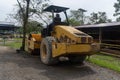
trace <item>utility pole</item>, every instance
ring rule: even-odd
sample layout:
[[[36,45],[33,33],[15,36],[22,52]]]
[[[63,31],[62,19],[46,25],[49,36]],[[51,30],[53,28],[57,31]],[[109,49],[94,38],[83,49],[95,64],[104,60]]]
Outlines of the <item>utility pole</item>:
[[[95,24],[98,24],[98,14],[96,13],[94,14],[95,20],[96,18]]]
[[[84,23],[84,12],[87,12],[87,10],[80,8],[81,9],[77,9],[81,12],[81,25],[85,24]]]

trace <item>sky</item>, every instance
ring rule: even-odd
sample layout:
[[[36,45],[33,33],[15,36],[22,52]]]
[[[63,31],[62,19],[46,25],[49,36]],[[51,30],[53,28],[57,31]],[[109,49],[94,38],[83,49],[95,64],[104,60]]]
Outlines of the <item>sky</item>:
[[[79,10],[77,9],[82,8],[88,11],[84,14],[88,15],[93,12],[97,12],[99,11],[106,12],[108,16],[108,18],[115,20],[115,17],[114,19],[113,14],[115,10],[113,6],[114,4],[117,0],[51,0],[51,4],[62,6],[68,7],[72,10]],[[16,0],[0,0],[0,21],[5,21],[6,19],[8,14],[12,13],[14,7],[15,8],[14,4],[15,5],[17,3]]]
[[[16,0],[0,0],[0,21],[5,21],[8,15],[8,14],[12,13],[15,3],[16,5]]]

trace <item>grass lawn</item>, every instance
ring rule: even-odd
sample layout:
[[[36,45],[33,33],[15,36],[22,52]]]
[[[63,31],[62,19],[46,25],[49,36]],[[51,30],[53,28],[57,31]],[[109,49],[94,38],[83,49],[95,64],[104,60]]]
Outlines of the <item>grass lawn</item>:
[[[11,47],[12,48],[19,49],[21,47],[21,43],[16,42],[13,42],[5,44],[5,46]]]
[[[120,72],[120,58],[118,58],[106,55],[101,55],[103,54],[99,53],[98,54],[91,56],[89,60],[88,61],[97,65],[107,68],[114,70],[118,72]]]
[[[22,39],[18,38],[14,38],[13,40],[5,40],[5,45],[3,41],[1,43],[3,44],[0,44],[2,46],[7,46],[12,48],[19,49],[21,47],[22,43]]]

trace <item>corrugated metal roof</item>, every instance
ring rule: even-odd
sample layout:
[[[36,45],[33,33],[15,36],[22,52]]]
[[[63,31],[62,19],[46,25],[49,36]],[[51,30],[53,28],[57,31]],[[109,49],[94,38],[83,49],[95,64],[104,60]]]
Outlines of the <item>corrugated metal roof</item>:
[[[70,8],[63,7],[52,5],[43,10],[44,11],[50,12],[54,11],[55,13],[59,13],[63,11],[65,11]]]
[[[0,24],[0,27],[16,27],[14,25],[10,24]]]
[[[74,27],[77,28],[88,28],[101,27],[108,27],[115,26],[119,26],[120,24],[120,22],[115,22],[111,23],[104,23],[98,24],[88,25],[76,26]]]
[[[13,30],[15,27],[13,24],[0,24],[0,30]]]

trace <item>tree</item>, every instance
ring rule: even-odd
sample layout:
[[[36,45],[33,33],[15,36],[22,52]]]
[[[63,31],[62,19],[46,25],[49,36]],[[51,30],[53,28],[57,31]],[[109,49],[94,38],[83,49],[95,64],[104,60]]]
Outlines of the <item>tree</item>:
[[[73,18],[70,18],[69,21],[70,25],[73,26],[79,26],[80,24],[80,22]]]
[[[21,50],[23,50],[24,52],[25,48],[25,43],[26,33],[26,29],[28,21],[29,16],[29,12],[30,0],[23,0],[24,5],[22,7],[22,5],[19,0],[17,0],[20,10],[20,15],[23,15],[21,17],[23,18],[21,18],[23,22],[22,26],[23,24],[23,38]]]
[[[113,15],[117,17],[116,20],[116,21],[120,21],[120,0],[116,0],[118,1],[114,4],[115,12]]]
[[[45,14],[43,11],[43,9],[47,7],[48,5],[49,7],[49,0],[31,0],[31,8],[30,6],[31,12],[35,12],[31,14],[34,15],[32,17],[36,19],[39,19],[41,22],[46,24],[47,26],[48,24],[49,23],[51,19],[51,15],[50,14],[46,12]]]
[[[31,19],[35,19],[37,15],[37,20],[39,16],[40,21],[43,22],[48,25],[47,22],[48,21],[43,19],[48,18],[48,17],[46,14],[44,17],[42,12],[44,7],[48,6],[48,3],[44,3],[49,0],[17,0],[18,3],[17,8],[17,13],[15,13],[15,17],[13,14],[12,16],[22,24],[23,28],[23,35],[22,48],[20,49],[24,50],[25,48],[25,39],[27,30],[29,31],[31,30],[27,29],[28,23],[29,20]],[[30,29],[32,30],[31,27]]]
[[[50,15],[47,14],[49,13],[43,13],[43,9],[47,7],[48,5],[49,7],[49,0],[30,0],[30,5],[29,3],[30,7],[29,5],[29,11],[28,15],[30,19],[38,20],[38,17],[40,21],[46,24],[49,24],[47,22],[51,21],[50,20],[46,20],[46,19],[50,19]],[[16,6],[14,10],[14,12],[17,12],[15,13],[9,14],[9,17],[13,18],[20,22],[22,25],[23,21],[22,19],[23,17],[21,10],[22,9],[23,12],[25,12],[25,8],[26,4],[25,5],[25,0],[16,0],[20,2],[18,3],[20,3],[22,8],[20,8],[18,4],[16,4]]]
[[[111,22],[111,20],[107,18],[107,16],[106,12],[100,12],[96,13],[95,12],[91,13],[91,15],[89,19],[90,19],[89,22],[89,24],[95,24],[104,23]]]
[[[82,11],[78,10],[71,10],[70,12],[69,21],[72,26],[76,26],[84,24],[85,20],[84,22],[85,16]]]
[[[32,33],[40,33],[41,29],[42,31],[43,26],[41,25],[44,25],[36,21],[29,21],[27,27],[27,29],[26,33],[29,33],[27,34]]]

